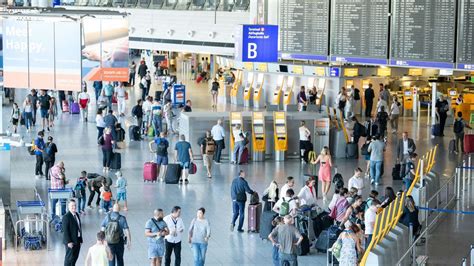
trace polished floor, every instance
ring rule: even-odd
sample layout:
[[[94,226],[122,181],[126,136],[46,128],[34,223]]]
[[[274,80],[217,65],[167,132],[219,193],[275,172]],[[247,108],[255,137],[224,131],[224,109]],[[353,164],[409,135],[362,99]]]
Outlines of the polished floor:
[[[146,142],[128,142],[122,154],[122,171],[128,182],[129,211],[121,213],[126,216],[131,229],[132,239],[132,248],[125,251],[125,265],[146,265],[150,262],[147,257],[147,247],[144,231],[145,222],[151,217],[155,208],[162,208],[168,213],[175,204],[183,208],[182,216],[187,228],[198,208],[206,207],[206,215],[211,224],[212,234],[207,252],[206,265],[272,265],[271,243],[259,238],[259,234],[230,232],[229,227],[232,214],[230,194],[230,183],[240,169],[245,169],[250,186],[261,194],[271,180],[275,180],[282,186],[287,175],[295,176],[298,191],[303,185],[303,174],[316,170],[295,160],[280,162],[269,161],[240,166],[234,166],[225,162],[214,167],[212,181],[206,178],[202,163],[198,161],[198,173],[190,178],[190,182],[188,186],[168,185],[161,183],[143,183],[142,176],[143,163],[151,158]],[[49,134],[54,137],[59,149],[56,161],[65,161],[68,179],[75,180],[83,169],[89,172],[101,172],[102,155],[96,141],[95,113],[91,109],[88,123],[81,122],[78,115],[61,114],[56,122],[56,126]],[[423,154],[436,144],[440,144],[436,169],[447,176],[451,175],[460,156],[447,154],[447,146],[450,136],[440,139],[432,139],[425,120],[418,121],[411,118],[404,118],[401,122],[400,132],[407,130],[416,141],[418,154]],[[33,188],[37,188],[44,199],[48,183],[43,179],[34,179],[34,159],[22,148],[13,152],[12,169],[12,190],[13,200],[33,200]],[[6,265],[63,265],[64,249],[60,235],[52,232],[51,250],[27,251],[22,250],[15,252],[10,243],[3,257]],[[105,216],[94,209],[87,211],[87,215],[83,216],[84,243],[82,247],[78,264],[83,264],[88,249],[94,242],[95,233],[100,229],[100,223]],[[389,145],[385,154],[385,174],[378,189],[383,196],[384,186],[393,186],[398,190],[401,186],[401,182],[393,182],[391,178],[391,169],[395,160],[394,152],[397,139],[402,134],[389,134]],[[206,111],[210,109],[210,98],[206,84],[197,85],[191,81],[184,81],[187,85],[187,96],[193,100],[194,111]],[[365,167],[365,161],[339,159],[335,163],[347,182],[356,166]],[[310,255],[298,257],[300,265],[326,265],[326,254],[317,254],[313,249]],[[182,265],[192,265],[193,261],[191,247],[183,241],[182,252]],[[444,235],[440,234],[439,245],[432,242],[434,254],[445,247]],[[136,89],[132,91],[127,109],[131,110],[133,99],[139,96],[140,90]],[[26,133],[23,127],[21,133],[27,143],[34,137],[35,133]],[[461,234],[469,234],[473,239],[472,225],[468,231],[465,227],[459,228]],[[462,257],[461,251],[453,250],[450,257]],[[445,235],[455,229],[451,226],[445,226]],[[227,110],[230,106],[218,105],[218,111]],[[10,108],[5,108],[4,113],[4,122],[8,116]],[[367,184],[364,194],[364,198],[372,188]],[[26,92],[17,92],[17,98],[24,96]],[[125,122],[126,128],[131,123],[129,118]],[[451,258],[445,257],[441,262],[446,262]],[[449,224],[456,224],[456,219]],[[449,262],[443,265],[454,265]],[[114,180],[116,176],[110,175]]]

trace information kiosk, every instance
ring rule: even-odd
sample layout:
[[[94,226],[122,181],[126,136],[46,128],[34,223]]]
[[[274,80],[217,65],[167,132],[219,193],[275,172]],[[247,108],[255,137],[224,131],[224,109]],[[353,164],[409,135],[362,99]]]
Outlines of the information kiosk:
[[[264,80],[264,75],[263,73],[259,73],[257,77],[257,79],[255,87],[253,93],[253,104],[256,109],[264,107],[264,104],[265,100],[263,88]]]
[[[281,105],[282,93],[283,89],[285,85],[286,80],[286,76],[280,75],[279,74],[277,81],[277,85],[273,93],[272,101],[271,105],[275,105],[279,108],[276,109],[279,109]]]
[[[254,78],[254,74],[253,72],[249,72],[247,76],[247,78],[244,89],[243,94],[244,103],[244,107],[250,107],[252,98],[253,88]]]
[[[234,149],[234,141],[233,130],[237,124],[240,124],[241,126],[242,132],[243,130],[243,122],[242,113],[240,112],[231,112],[230,115],[229,124],[230,122],[230,149],[229,154],[230,154],[229,158],[232,160],[235,158],[231,158]]]
[[[324,146],[329,146],[330,122],[330,118],[319,118],[314,121],[314,130],[315,134],[314,139],[314,147],[313,147],[315,152],[318,153],[322,150]]]
[[[293,76],[288,76],[286,86],[283,95],[283,109],[286,111],[288,111],[288,106],[294,103],[293,96],[294,78]]]
[[[413,114],[413,92],[411,88],[404,88],[403,91],[403,102],[404,116],[412,116]]]
[[[172,103],[174,107],[178,107],[186,104],[186,90],[185,85],[181,84],[174,84],[172,88]]]
[[[458,99],[458,94],[457,90],[452,88],[448,88],[448,96],[451,100],[451,108],[454,110],[456,110],[457,106],[456,103],[457,97]]]
[[[286,113],[284,112],[274,112],[274,135],[275,157],[275,161],[284,161],[285,157],[285,151],[287,151],[288,147],[287,125],[286,124]]]
[[[241,70],[238,70],[237,73],[235,80],[232,86],[232,88],[230,94],[231,100],[231,104],[238,105],[238,99],[242,98],[240,97],[242,93],[240,89],[242,81],[242,76],[243,74]]]
[[[347,142],[348,142],[348,137],[343,121],[342,117],[342,113],[337,109],[330,110],[333,111],[332,118],[334,125],[330,129],[330,134],[329,147],[335,159],[336,158],[345,158]]]
[[[265,157],[265,152],[266,148],[265,146],[266,142],[265,135],[265,121],[264,117],[263,112],[253,112],[252,115],[252,147],[253,155],[252,157],[253,161],[264,161]]]

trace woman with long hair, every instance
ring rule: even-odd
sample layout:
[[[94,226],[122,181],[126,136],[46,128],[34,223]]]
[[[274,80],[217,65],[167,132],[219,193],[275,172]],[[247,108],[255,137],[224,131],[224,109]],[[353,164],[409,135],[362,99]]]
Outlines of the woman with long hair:
[[[381,207],[383,208],[387,207],[390,203],[394,201],[396,197],[396,195],[392,187],[386,187],[385,189],[385,193],[383,203],[382,201]]]
[[[401,223],[407,226],[413,225],[413,235],[416,236],[419,234],[419,229],[420,231],[421,227],[418,217],[419,210],[415,205],[415,203],[413,197],[409,195],[405,198],[405,203],[402,215],[400,219]]]
[[[319,179],[322,183],[323,200],[327,202],[327,195],[329,191],[331,183],[331,172],[332,162],[330,152],[328,147],[324,146],[322,150],[320,155],[317,158],[312,164],[315,164],[320,163],[320,166],[318,175]]]

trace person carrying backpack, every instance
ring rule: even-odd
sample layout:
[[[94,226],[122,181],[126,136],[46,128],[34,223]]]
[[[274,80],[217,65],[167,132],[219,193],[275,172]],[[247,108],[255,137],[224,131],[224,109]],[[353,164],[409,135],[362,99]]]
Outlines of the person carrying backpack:
[[[157,172],[158,178],[160,175],[161,172],[162,174],[162,179],[164,178],[166,173],[168,162],[168,153],[169,143],[167,139],[166,140],[166,136],[165,132],[160,132],[160,136],[155,138],[154,140],[149,143],[149,148],[151,153],[156,153]],[[152,147],[153,144],[157,146],[154,150]]]
[[[76,211],[80,214],[85,214],[86,195],[87,179],[87,173],[86,171],[82,171],[80,176],[77,181],[75,186],[74,187],[74,193],[75,197],[78,201],[78,211]]]
[[[472,129],[469,125],[469,124],[464,121],[462,117],[462,112],[457,112],[457,117],[454,123],[453,129],[455,136],[455,148],[454,152],[457,154],[459,151],[459,144],[461,147],[461,152],[464,153],[464,128],[467,128]]]
[[[50,180],[49,171],[54,165],[55,163],[55,154],[58,152],[57,147],[55,143],[53,143],[53,137],[49,136],[47,141],[43,155],[43,159],[45,163],[45,168],[46,180]]]
[[[123,216],[119,213],[120,209],[120,205],[116,203],[113,207],[113,211],[106,216],[102,222],[101,229],[106,235],[106,240],[112,254],[113,258],[109,264],[112,265],[123,266],[124,264],[123,256],[124,252],[124,247],[125,243],[130,250],[131,245],[131,235],[127,221],[126,217]]]
[[[291,215],[293,217],[297,216],[296,215],[296,211],[298,207],[298,203],[297,202],[294,198],[294,194],[295,194],[293,189],[288,189],[286,192],[286,196],[283,197],[278,200],[272,210],[277,213],[278,213],[280,217],[283,217],[287,215]]]
[[[211,174],[212,166],[212,159],[214,155],[216,148],[216,143],[212,137],[210,131],[206,131],[206,135],[205,137],[200,139],[199,144],[201,148],[201,152],[203,159],[203,163],[206,168],[208,178],[212,178]]]

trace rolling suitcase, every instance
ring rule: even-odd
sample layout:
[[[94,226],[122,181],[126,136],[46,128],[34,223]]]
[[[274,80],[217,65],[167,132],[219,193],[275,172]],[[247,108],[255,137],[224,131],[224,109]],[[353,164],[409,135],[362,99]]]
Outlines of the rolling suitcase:
[[[79,114],[80,112],[80,108],[78,103],[77,102],[73,102],[70,108],[70,113],[73,114]]]
[[[262,211],[262,207],[261,203],[259,203],[257,204],[248,206],[248,231],[251,232],[259,232],[260,218]]]
[[[155,91],[155,99],[161,100],[162,91]]]
[[[456,144],[454,139],[450,140],[450,141],[448,145],[448,149],[449,153],[453,153],[456,149]]]
[[[178,184],[180,176],[181,176],[181,168],[180,164],[168,164],[168,165],[165,177],[165,183],[168,184]]]
[[[402,180],[403,178],[402,179],[401,168],[401,164],[395,164],[395,166],[393,168],[392,172],[392,176],[393,180]]]
[[[146,181],[152,182],[156,182],[157,178],[157,164],[154,162],[145,162],[143,172],[143,176],[144,182],[148,182]]]
[[[111,161],[110,166],[110,168],[114,170],[120,170],[121,168],[121,154],[119,153],[114,153],[113,152]]]
[[[274,219],[277,215],[276,213],[270,210],[271,211],[263,211],[261,215],[259,230],[259,234],[261,239],[268,239],[269,234],[270,234],[273,229],[273,225],[272,223]]]
[[[62,103],[62,112],[69,112],[69,106],[67,101],[65,100],[63,100]]]
[[[473,153],[474,151],[474,134],[467,134],[467,132],[464,136],[464,152],[467,153]]]
[[[349,159],[358,159],[358,147],[357,143],[352,142],[348,142],[346,146],[346,158]]]
[[[139,127],[135,125],[133,125],[129,127],[129,132],[130,140],[133,141],[138,141],[140,140],[140,136]]]
[[[432,129],[432,135],[435,136],[440,136],[441,134],[440,124],[435,124],[434,126],[433,124],[431,131]]]
[[[244,149],[240,158],[239,164],[248,164],[249,156],[248,148],[246,147],[244,147]]]
[[[200,75],[196,78],[196,83],[200,83],[203,79],[204,77]]]
[[[303,233],[303,234],[300,235],[304,238],[303,239],[299,246],[297,246],[297,255],[300,256],[304,256],[308,254],[309,254],[310,250],[310,243],[309,239],[307,235]]]

